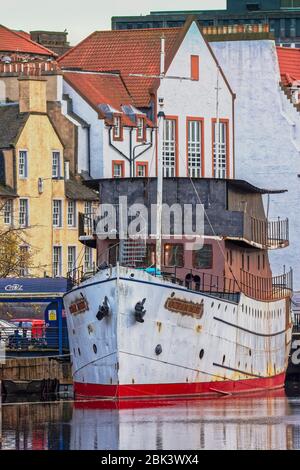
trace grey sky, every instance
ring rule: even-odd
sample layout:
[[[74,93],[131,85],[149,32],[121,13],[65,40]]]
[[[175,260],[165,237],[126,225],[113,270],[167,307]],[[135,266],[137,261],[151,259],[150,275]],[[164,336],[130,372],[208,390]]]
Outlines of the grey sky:
[[[69,32],[69,39],[72,44],[75,44],[82,39],[95,30],[110,29],[110,22],[111,16],[147,14],[151,11],[182,10],[193,10],[226,8],[226,0],[137,0],[50,0],[46,1],[36,0],[10,0],[5,2],[5,7],[1,7],[1,24],[14,29],[21,29],[28,31],[37,29],[52,30],[63,30],[66,28]]]

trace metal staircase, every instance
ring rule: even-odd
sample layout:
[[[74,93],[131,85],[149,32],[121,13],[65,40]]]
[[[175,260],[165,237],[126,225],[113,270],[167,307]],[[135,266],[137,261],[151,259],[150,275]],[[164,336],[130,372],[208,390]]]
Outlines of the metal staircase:
[[[120,241],[120,264],[123,266],[129,266],[134,267],[144,262],[146,257],[147,248],[146,247],[146,240],[141,238],[136,239],[128,239]]]

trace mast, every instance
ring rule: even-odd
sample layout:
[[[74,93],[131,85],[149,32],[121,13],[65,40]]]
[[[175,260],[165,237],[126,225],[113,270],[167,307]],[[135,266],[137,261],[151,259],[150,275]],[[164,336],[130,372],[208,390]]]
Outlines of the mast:
[[[160,109],[157,117],[158,119],[158,129],[157,140],[158,144],[157,161],[157,201],[156,224],[156,269],[159,274],[161,272],[162,260],[162,216],[163,194],[163,150],[164,128],[164,121],[165,115],[163,110],[164,108],[164,98],[159,96],[159,105]],[[161,38],[161,50],[160,71],[160,75],[162,79],[165,74],[165,39],[164,34]]]
[[[216,98],[216,119],[215,140],[215,167],[216,165],[215,172],[215,177],[219,178],[220,176],[220,127],[219,106],[219,89],[220,91],[219,84],[219,67],[217,70],[217,77]]]

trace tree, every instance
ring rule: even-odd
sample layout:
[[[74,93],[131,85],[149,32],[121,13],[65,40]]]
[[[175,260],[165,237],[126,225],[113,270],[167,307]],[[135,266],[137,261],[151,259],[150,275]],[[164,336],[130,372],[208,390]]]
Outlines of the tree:
[[[26,229],[16,227],[13,225],[0,225],[0,278],[10,277],[14,276],[18,277],[25,274],[28,270],[30,266],[32,258],[32,252],[28,244],[25,240],[25,235]],[[0,214],[3,214],[5,206],[5,202],[2,202],[0,206]]]

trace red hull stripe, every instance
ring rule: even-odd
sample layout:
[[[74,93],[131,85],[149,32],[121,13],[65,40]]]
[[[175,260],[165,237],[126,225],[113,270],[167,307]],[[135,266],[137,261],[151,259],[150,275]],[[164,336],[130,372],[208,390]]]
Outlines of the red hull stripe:
[[[250,393],[265,390],[272,390],[284,387],[285,379],[285,373],[268,378],[261,378],[233,381],[230,380],[217,382],[193,383],[163,384],[152,384],[116,385],[108,385],[88,384],[75,382],[75,395],[84,397],[97,398],[123,399],[134,398],[172,397],[213,395]]]

